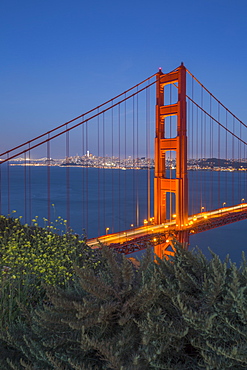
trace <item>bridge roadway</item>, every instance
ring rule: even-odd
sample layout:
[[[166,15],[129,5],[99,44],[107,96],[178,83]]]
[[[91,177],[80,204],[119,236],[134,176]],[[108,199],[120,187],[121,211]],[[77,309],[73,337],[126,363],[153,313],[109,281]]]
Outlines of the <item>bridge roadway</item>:
[[[188,217],[188,223],[179,229],[176,224],[176,220],[156,225],[148,223],[143,226],[115,233],[104,235],[97,238],[89,239],[87,241],[87,245],[94,249],[100,248],[102,244],[106,245],[123,253],[128,254],[147,248],[147,244],[152,246],[167,242],[167,238],[176,238],[177,233],[180,231],[187,231],[191,234],[193,234],[205,231],[241,220],[246,219],[247,217],[247,203],[242,203],[235,206],[225,207],[215,210],[202,212]]]

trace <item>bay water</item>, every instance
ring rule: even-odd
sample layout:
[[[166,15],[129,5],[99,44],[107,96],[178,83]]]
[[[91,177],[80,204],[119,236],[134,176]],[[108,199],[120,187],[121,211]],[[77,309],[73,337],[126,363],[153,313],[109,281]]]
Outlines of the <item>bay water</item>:
[[[66,230],[66,221],[58,225],[60,219],[66,220],[75,233],[80,235],[85,234],[89,238],[120,230],[126,230],[139,225],[143,225],[143,220],[153,215],[153,170],[127,170],[73,167],[45,166],[1,166],[0,179],[1,186],[0,207],[1,214],[17,217],[22,216],[22,222],[32,224],[37,215],[39,225],[43,226],[48,223],[44,219],[49,215],[53,223],[62,230]],[[234,172],[199,171],[188,171],[189,183],[190,214],[217,208],[244,201],[246,188],[246,174]],[[223,260],[228,253],[232,261],[240,263],[242,251],[246,251],[247,219],[232,224],[190,236],[190,248],[198,247],[210,258],[208,247]]]

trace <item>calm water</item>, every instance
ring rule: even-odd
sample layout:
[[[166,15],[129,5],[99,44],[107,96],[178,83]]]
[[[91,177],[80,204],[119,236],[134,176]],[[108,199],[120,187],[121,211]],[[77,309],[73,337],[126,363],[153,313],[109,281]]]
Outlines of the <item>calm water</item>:
[[[6,215],[16,209],[16,216],[23,216],[23,221],[30,223],[35,216],[39,216],[39,224],[43,227],[43,219],[50,211],[50,218],[54,223],[58,216],[68,220],[75,233],[82,234],[85,230],[89,238],[105,233],[106,227],[111,232],[130,228],[131,223],[135,225],[142,224],[144,219],[148,217],[149,212],[153,213],[153,199],[147,202],[149,188],[153,194],[153,171],[149,172],[144,170],[137,171],[133,170],[110,170],[73,167],[69,168],[61,167],[39,167],[1,166],[1,213]],[[246,174],[241,173],[194,171],[189,173],[190,193],[190,214],[200,212],[201,207],[205,207],[206,210],[221,207],[224,202],[228,205],[239,203],[245,197],[246,181]],[[247,220],[236,223],[196,235],[190,236],[190,247],[199,246],[209,257],[208,246],[223,259],[229,253],[232,260],[238,262],[241,258],[241,253],[246,250]]]

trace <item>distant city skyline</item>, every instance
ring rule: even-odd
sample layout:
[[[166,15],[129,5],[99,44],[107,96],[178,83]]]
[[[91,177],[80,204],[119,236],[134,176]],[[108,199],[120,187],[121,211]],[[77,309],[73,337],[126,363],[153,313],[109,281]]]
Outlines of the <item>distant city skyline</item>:
[[[127,158],[111,157],[112,156],[99,157],[88,151],[82,156],[77,155],[59,159],[55,158],[24,158],[20,157],[14,159],[10,162],[10,166],[57,166],[61,167],[66,166],[84,167],[93,168],[116,169],[126,170],[127,169],[134,169],[138,170],[145,169],[154,169],[155,164],[153,158],[140,157],[136,158],[129,156]],[[234,171],[247,171],[247,158],[230,159],[216,158],[188,158],[187,163],[188,171],[193,170],[227,171],[231,172]],[[166,169],[176,170],[176,159],[167,157],[165,161]]]

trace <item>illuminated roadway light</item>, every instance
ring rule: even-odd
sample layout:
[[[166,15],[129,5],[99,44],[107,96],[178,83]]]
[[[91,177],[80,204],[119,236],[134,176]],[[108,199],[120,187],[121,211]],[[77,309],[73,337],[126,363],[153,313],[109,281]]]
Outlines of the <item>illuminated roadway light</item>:
[[[176,218],[176,214],[174,214],[173,213],[172,218]]]

